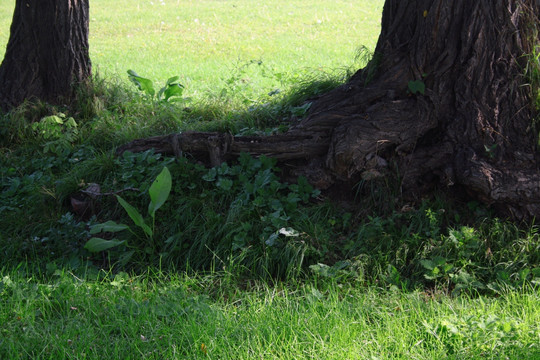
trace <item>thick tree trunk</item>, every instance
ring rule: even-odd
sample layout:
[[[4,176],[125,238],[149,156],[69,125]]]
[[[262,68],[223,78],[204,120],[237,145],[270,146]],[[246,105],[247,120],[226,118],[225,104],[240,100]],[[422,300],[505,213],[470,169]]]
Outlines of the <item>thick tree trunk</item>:
[[[529,53],[538,42],[539,0],[450,1],[438,0],[387,0],[383,12],[382,29],[374,58],[367,68],[360,71],[345,85],[321,97],[314,102],[307,117],[289,131],[290,147],[297,146],[298,135],[317,144],[317,151],[306,157],[310,161],[304,170],[311,181],[322,187],[329,186],[335,180],[353,181],[400,174],[403,192],[416,197],[438,186],[459,186],[475,197],[502,210],[516,218],[540,217],[540,180],[537,132],[533,126],[532,90],[524,76],[527,58],[522,55]],[[425,91],[416,90],[411,82],[425,86]],[[320,167],[320,172],[312,172],[314,164]]]
[[[0,68],[0,108],[8,110],[19,105],[26,99],[35,98],[54,103],[68,100],[72,95],[72,84],[81,82],[89,78],[91,71],[88,49],[89,0],[17,0],[10,32],[10,36],[3,62]]]
[[[537,0],[456,1],[430,0],[406,1],[388,0],[384,8],[381,33],[376,51],[377,69],[374,77],[366,87],[367,71],[358,72],[350,83],[325,96],[312,106],[312,113],[298,128],[328,127],[331,134],[329,150],[326,157],[326,165],[334,174],[346,178],[359,174],[369,177],[383,173],[387,163],[395,164],[401,175],[403,192],[418,195],[436,185],[459,185],[486,202],[509,211],[517,218],[540,215],[540,174],[538,170],[537,133],[533,127],[532,90],[523,74],[527,59],[521,55],[531,52],[531,44],[538,44],[538,32],[527,31],[538,24],[539,5]],[[412,94],[408,86],[410,80],[425,83],[425,93]]]

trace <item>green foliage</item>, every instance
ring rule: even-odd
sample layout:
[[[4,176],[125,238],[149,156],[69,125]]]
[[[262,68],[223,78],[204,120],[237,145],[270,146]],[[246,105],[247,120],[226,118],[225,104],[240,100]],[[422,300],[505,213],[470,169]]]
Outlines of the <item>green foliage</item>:
[[[27,154],[19,152],[7,152],[4,156],[0,156],[0,247],[8,260],[19,261],[29,257],[39,259],[60,256],[70,260],[73,256],[82,256],[78,242],[86,236],[85,224],[68,212],[62,205],[62,199],[55,182],[59,173],[68,173],[74,165],[83,160],[93,157],[92,150],[82,147],[70,154],[54,155],[49,153],[44,154],[38,149],[34,150],[31,143],[29,150],[34,151]]]
[[[56,114],[62,121],[52,118],[37,126],[25,119],[24,138],[33,140],[26,147],[16,144],[0,156],[0,248],[13,262],[29,258],[70,262],[88,257],[98,266],[116,264],[116,268],[143,268],[151,264],[196,270],[222,269],[261,278],[296,276],[311,268],[314,275],[368,284],[383,284],[391,288],[435,288],[456,293],[471,292],[498,293],[508,287],[521,287],[538,283],[538,239],[535,228],[522,229],[489,217],[490,213],[477,205],[453,210],[450,202],[424,203],[412,211],[400,212],[399,192],[388,185],[359,184],[357,196],[361,203],[360,210],[343,211],[329,204],[312,202],[316,195],[303,178],[296,184],[283,183],[274,162],[266,158],[254,159],[243,155],[237,162],[208,170],[188,159],[167,158],[151,152],[128,153],[116,158],[104,145],[109,132],[99,127],[108,122],[115,125],[121,140],[128,128],[133,137],[143,135],[150,125],[139,120],[157,109],[135,98],[125,97],[112,88],[110,95],[98,89],[87,93],[90,97],[100,96],[106,106],[99,117],[77,121],[78,136],[64,125],[71,115],[59,116],[58,109],[36,107],[24,112],[37,120]],[[89,183],[97,183],[109,191],[138,187],[139,192],[123,193],[120,201],[104,197],[96,218],[83,222],[75,217],[67,218],[69,196]],[[266,114],[288,116],[309,106],[305,99],[333,84],[329,78],[324,84],[316,81],[301,88],[295,96],[271,95],[277,101],[264,107]],[[89,234],[89,228],[96,229],[97,218],[102,222],[110,220],[119,225],[132,223],[129,229],[101,232],[100,242],[90,243],[107,255],[89,253],[83,246],[94,234]],[[151,183],[165,166],[180,178],[173,184],[166,202],[155,193]],[[44,153],[42,145],[51,141],[62,141],[66,140],[65,151]],[[281,124],[271,128],[243,127],[242,134],[282,132]],[[148,218],[143,217],[141,210],[148,206],[147,192],[157,207],[148,209]],[[154,215],[160,208],[158,227],[154,226]],[[197,119],[198,113],[195,109],[185,115]],[[134,121],[132,127],[122,126],[120,121]],[[128,103],[114,103],[113,92],[123,101]],[[254,114],[259,107],[242,114]],[[86,112],[71,108],[73,114]],[[253,66],[262,72],[263,64]]]
[[[527,59],[525,71],[525,76],[528,81],[530,86],[532,90],[533,102],[534,109],[536,110],[535,119],[533,119],[533,124],[536,126],[537,132],[540,126],[540,43],[532,46],[533,50],[531,54],[526,55]],[[537,35],[539,30],[537,28]],[[540,135],[539,137],[539,143],[540,141]]]
[[[539,92],[540,86],[540,44],[533,47],[533,52],[530,54],[528,56],[527,66],[525,70],[526,75],[530,82],[533,92],[533,96],[536,96],[537,101],[536,106],[537,104],[537,109],[540,109],[540,90]]]
[[[151,237],[153,236],[153,232],[151,228],[146,224],[144,218],[136,208],[132,206],[118,195],[116,195],[117,200],[124,209],[135,225],[142,229],[146,236]]]
[[[245,154],[240,156],[238,165],[223,164],[217,168],[207,169],[181,158],[174,163],[169,163],[172,172],[180,177],[171,188],[170,178],[159,176],[149,189],[152,200],[148,210],[150,215],[161,207],[164,227],[158,232],[146,227],[143,218],[135,208],[119,198],[119,200],[131,219],[150,237],[153,248],[149,249],[146,243],[129,241],[130,249],[138,260],[153,258],[163,264],[173,264],[178,267],[188,263],[191,269],[207,269],[217,263],[223,266],[233,263],[261,276],[271,275],[282,276],[293,271],[299,271],[306,252],[310,253],[307,235],[292,229],[308,219],[299,206],[307,203],[318,194],[302,177],[297,184],[282,183],[276,173],[275,160],[263,157],[256,160]],[[104,224],[93,227],[92,232],[104,230]],[[99,246],[108,246],[114,243],[92,241]],[[110,255],[118,259],[125,254],[118,251]],[[112,231],[118,223],[110,223]],[[171,191],[166,204],[167,195],[167,188]],[[120,226],[119,231],[126,229]]]
[[[169,196],[171,190],[172,184],[172,178],[170,173],[167,167],[164,167],[163,171],[159,174],[152,184],[149,189],[149,193],[151,201],[149,202],[148,212],[153,219],[155,219],[155,213],[165,202]]]
[[[382,55],[372,52],[369,48],[362,44],[357,50],[355,60],[361,64],[361,68],[363,73],[364,81],[364,86],[370,83],[375,75],[380,65],[382,59]]]
[[[8,114],[3,114],[0,117],[0,146],[11,147],[21,144],[35,143],[37,133],[32,128],[32,124],[39,122],[42,118],[53,114],[57,114],[60,110],[40,101],[34,102],[26,101],[16,109],[14,109]]]
[[[468,292],[499,293],[508,288],[517,288],[539,283],[539,238],[536,227],[521,229],[512,224],[488,217],[490,213],[474,202],[454,209],[449,201],[426,202],[417,208],[404,211],[390,188],[365,186],[357,195],[363,202],[359,212],[342,210],[330,204],[312,202],[317,195],[302,177],[295,185],[281,182],[274,160],[242,155],[237,163],[207,169],[185,158],[175,160],[151,152],[125,153],[120,157],[97,153],[92,148],[78,146],[66,157],[9,153],[0,158],[0,248],[14,262],[27,258],[71,262],[78,258],[81,265],[88,256],[99,266],[107,266],[109,261],[121,269],[124,262],[128,268],[143,268],[151,264],[196,270],[221,269],[257,277],[299,275],[310,268],[316,276],[406,289],[431,287],[457,293]],[[124,192],[120,201],[103,197],[98,218],[108,220],[97,225],[96,218],[84,222],[67,212],[66,203],[72,193],[92,181],[111,191],[128,188],[140,188],[139,192]],[[153,183],[165,166],[178,178],[171,186],[168,198],[158,185],[168,188],[167,181]],[[90,243],[109,255],[105,264],[101,254],[91,255],[83,246],[97,232],[104,241]],[[154,216],[159,208],[158,226],[154,226]],[[143,217],[141,209],[148,208],[148,218]],[[367,215],[363,209],[371,209]]]
[[[540,239],[535,226],[527,230],[522,230],[510,223],[504,223],[497,219],[486,219],[474,226],[462,225],[444,228],[442,224],[454,221],[458,213],[450,214],[444,209],[433,210],[427,202],[420,209],[406,212],[394,212],[390,217],[369,217],[367,221],[357,227],[344,247],[349,260],[342,260],[331,266],[320,264],[310,267],[314,273],[327,277],[365,282],[382,282],[393,288],[432,287],[457,294],[464,292],[499,293],[509,288],[518,288],[532,284],[536,286],[540,283]],[[460,208],[462,215],[465,210]]]
[[[538,354],[538,287],[540,283],[540,241],[536,224],[517,225],[497,219],[478,203],[459,204],[443,199],[403,205],[398,185],[363,182],[357,186],[355,204],[328,203],[302,177],[294,184],[284,182],[274,160],[243,155],[236,161],[209,170],[190,157],[173,159],[148,151],[114,156],[114,147],[131,139],[185,130],[219,130],[239,134],[271,134],[286,131],[291,117],[304,117],[311,105],[310,99],[339,85],[372,57],[367,47],[359,52],[357,67],[334,70],[343,63],[351,63],[345,31],[366,34],[345,21],[341,12],[327,10],[324,21],[312,23],[321,3],[298,10],[298,4],[279,2],[276,7],[259,6],[241,0],[232,8],[228,2],[203,1],[186,4],[163,4],[161,8],[177,6],[203,7],[201,20],[220,17],[219,32],[227,35],[227,44],[189,50],[189,46],[171,46],[171,39],[197,44],[202,30],[184,32],[194,21],[171,18],[172,10],[161,14],[165,22],[182,23],[182,37],[166,24],[146,36],[163,50],[151,46],[146,54],[130,51],[110,33],[124,37],[133,30],[112,30],[107,26],[95,26],[92,59],[107,71],[136,63],[157,80],[172,69],[154,56],[157,52],[177,60],[182,80],[198,98],[185,109],[178,77],[169,78],[159,90],[150,80],[128,71],[129,78],[145,96],[126,89],[124,76],[116,82],[99,78],[76,89],[76,101],[69,107],[30,102],[0,118],[0,252],[7,270],[0,270],[0,358],[61,357],[80,353],[89,358],[117,357],[188,358],[204,357],[250,359],[256,354],[266,358],[376,358],[389,354],[402,358],[531,358]],[[122,192],[122,197],[102,196],[93,218],[83,219],[70,212],[69,196],[91,183],[97,183],[112,193],[133,187],[139,190]],[[265,47],[264,58],[251,50],[264,46],[264,33],[278,34],[292,25],[318,38],[314,52],[288,38],[272,37],[272,44],[289,53],[276,55]],[[119,17],[134,15],[124,7],[141,6],[144,22],[162,23],[148,3],[108,2],[107,11],[120,7],[116,26],[133,26]],[[218,57],[240,52],[236,35],[222,29],[238,29],[244,42],[247,28],[256,44],[233,60]],[[267,21],[259,27],[263,35],[258,35],[252,19],[273,17],[274,30],[269,30]],[[420,79],[407,85],[412,94],[424,93],[425,85]],[[364,73],[367,82],[380,60],[377,54]],[[193,276],[152,274],[157,266],[174,274],[186,272]],[[105,23],[96,4],[95,24]],[[115,52],[103,51],[103,41],[110,41]],[[383,2],[370,2],[372,15]],[[378,27],[371,26],[374,48]],[[207,20],[204,32],[212,33],[212,24]],[[342,5],[328,1],[328,9]],[[378,24],[380,9],[371,21]],[[228,27],[224,19],[238,20]],[[486,147],[488,156],[497,149]],[[293,50],[302,48],[302,58]],[[294,61],[280,62],[290,55]],[[532,55],[531,67],[539,58]],[[231,334],[224,339],[214,334]],[[285,285],[278,278],[290,279]]]
[[[474,314],[465,317],[449,316],[429,322],[423,322],[427,337],[443,343],[448,354],[459,357],[464,356],[468,347],[474,346],[478,352],[487,354],[500,351],[506,347],[511,347],[522,337],[521,331],[525,330],[519,324],[519,320],[515,318],[501,317],[495,314],[487,316],[479,316]],[[533,349],[537,347],[531,344]]]
[[[155,154],[152,150],[138,153],[125,152],[121,157],[115,157],[113,165],[116,170],[114,174],[114,178],[110,179],[106,178],[104,181],[113,180],[110,184],[112,186],[115,181],[121,186],[130,187],[137,187],[145,190],[149,190],[150,184],[148,176],[151,175],[155,179],[164,166],[171,166],[175,159],[170,158],[164,158],[159,154]]]
[[[157,93],[151,80],[142,77],[132,70],[127,71],[129,79],[138,89],[146,94],[151,100],[164,103],[179,101],[185,101],[182,97],[184,86],[177,82],[180,78],[178,76],[170,77],[165,84]]]
[[[415,80],[413,81],[409,81],[408,84],[408,89],[410,93],[414,95],[419,94],[425,95],[425,83],[421,80]]]
[[[124,243],[124,241],[120,241],[115,239],[109,240],[93,237],[86,243],[85,248],[92,252],[99,252],[115,247]],[[103,228],[100,230],[104,231],[115,232],[120,231],[119,228],[122,227],[124,228],[120,230],[128,229],[129,227],[114,223],[114,226],[105,229]],[[91,235],[95,232],[91,231]]]
[[[61,156],[67,154],[71,149],[73,143],[77,140],[79,132],[77,122],[71,117],[66,117],[66,115],[62,113],[57,114],[44,117],[38,122],[32,124],[32,128],[35,132],[37,137],[45,142],[43,148],[44,153],[49,152],[53,154]]]
[[[147,241],[143,243],[145,246],[142,250],[148,253],[153,253],[157,250],[152,247],[154,244],[155,220],[155,213],[165,202],[168,198],[171,190],[172,182],[171,172],[165,166],[149,188],[150,202],[148,206],[148,213],[152,219],[152,227],[146,224],[145,220],[140,212],[121,197],[116,194],[116,198],[135,225],[143,231]],[[113,248],[120,245],[128,245],[124,240],[111,239],[111,240],[95,237],[93,237],[86,243],[85,248],[92,252],[99,252]],[[127,230],[134,234],[137,233],[127,225],[123,224],[118,224],[110,220],[105,223],[95,225],[91,227],[90,234],[107,233],[115,233]],[[121,264],[124,265],[129,261],[136,250],[130,250],[121,255]]]
[[[535,226],[520,228],[493,218],[485,209],[448,210],[455,205],[450,202],[425,202],[403,212],[398,186],[379,186],[374,181],[359,184],[356,196],[359,206],[345,210],[334,204],[314,201],[317,194],[302,178],[295,184],[284,183],[272,160],[242,156],[238,162],[207,170],[191,159],[173,159],[149,152],[114,157],[114,147],[135,138],[191,129],[229,131],[235,134],[272,134],[286,131],[290,123],[282,120],[306,115],[311,105],[310,99],[344,82],[357,68],[336,69],[322,62],[309,68],[278,66],[272,57],[252,54],[240,58],[226,69],[220,68],[210,86],[200,84],[210,71],[201,61],[204,76],[195,77],[191,71],[181,69],[182,83],[188,84],[198,98],[187,108],[170,103],[182,95],[178,77],[170,78],[161,89],[156,89],[153,82],[130,71],[129,78],[146,96],[129,91],[123,83],[95,79],[91,84],[77,88],[77,99],[71,107],[55,107],[42,103],[29,103],[0,119],[0,247],[6,257],[16,262],[25,259],[50,260],[90,258],[97,267],[107,267],[133,253],[125,268],[142,269],[154,264],[185,269],[205,270],[218,268],[259,277],[297,275],[310,268],[318,276],[394,288],[434,288],[457,293],[466,291],[499,292],[506,287],[521,287],[538,282],[538,239]],[[93,219],[79,219],[70,213],[69,196],[93,182],[110,192],[137,187],[139,191],[123,192],[120,198],[102,197]],[[161,197],[152,182],[166,166],[177,178],[167,197]],[[88,230],[99,231],[102,240],[89,243],[104,253],[90,253],[83,247],[92,236]],[[360,49],[356,65],[361,67],[372,57],[370,49]],[[410,93],[422,93],[422,80],[409,84]],[[144,63],[143,68],[156,79],[161,76]],[[373,68],[364,70],[367,82]],[[487,155],[497,150],[487,146]],[[154,222],[159,208],[158,227]],[[148,216],[141,210],[148,206]]]

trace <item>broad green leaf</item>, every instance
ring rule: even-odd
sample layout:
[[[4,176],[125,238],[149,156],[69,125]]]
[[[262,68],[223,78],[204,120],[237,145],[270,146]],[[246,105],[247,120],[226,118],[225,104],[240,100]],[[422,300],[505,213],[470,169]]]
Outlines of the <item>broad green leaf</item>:
[[[74,128],[77,127],[77,124],[74,118],[73,117],[69,117],[65,122],[64,125],[68,126],[66,127],[70,127]]]
[[[202,179],[209,182],[215,181],[217,174],[217,170],[214,166],[214,168],[209,169],[207,173],[206,174],[202,176]]]
[[[164,99],[165,100],[161,100],[162,96],[165,91],[167,87],[167,85],[163,87],[162,87],[157,94],[156,99],[159,101],[167,101]]]
[[[174,76],[170,78],[169,78],[166,83],[166,85],[174,85],[174,84],[179,78],[179,76]]]
[[[139,77],[137,79],[140,85],[139,84],[139,89],[143,91],[147,94],[151,96],[154,96],[155,92],[154,88],[153,83],[151,80]]]
[[[425,260],[420,260],[420,262],[423,267],[428,270],[432,270],[437,266],[431,260],[423,259]]]
[[[423,95],[425,94],[425,83],[421,80],[416,80],[414,81],[409,81],[408,86],[409,89],[412,94],[416,94],[419,93]]]
[[[182,85],[178,84],[172,84],[168,85],[164,93],[165,97],[164,100],[167,101],[172,97],[175,96],[182,96],[184,90]]]
[[[276,243],[277,238],[278,240],[279,234],[277,233],[272,233],[267,239],[265,242],[265,244],[271,247],[275,245]]]
[[[148,225],[146,225],[142,216],[138,211],[138,210],[125,201],[124,199],[117,195],[116,196],[116,197],[120,204],[126,211],[135,224],[136,225],[140,227],[148,236],[152,236],[153,235],[152,231]]]
[[[149,193],[151,201],[148,207],[148,212],[154,219],[155,215],[155,212],[164,204],[168,197],[170,193],[172,185],[172,180],[170,172],[167,167],[164,167],[160,174],[156,178],[152,184],[149,189]]]
[[[216,183],[216,186],[226,191],[230,191],[234,183],[233,184],[233,180],[226,178],[222,178],[220,177]]]
[[[148,79],[142,77],[138,75],[135,71],[131,70],[128,70],[127,72],[129,76],[130,81],[136,85],[138,89],[146,93],[151,96],[154,96],[155,92],[154,86],[152,81]]]
[[[139,75],[133,70],[129,69],[127,72],[130,78],[131,77],[138,77]]]
[[[47,116],[41,119],[40,122],[45,123],[49,122],[53,123],[62,124],[64,123],[64,121],[61,117],[54,115],[50,115],[52,116]]]
[[[91,252],[98,252],[103,251],[122,244],[125,241],[115,240],[117,239],[110,240],[106,240],[101,238],[93,237],[85,244],[84,248],[85,248]]]
[[[129,227],[128,225],[115,223],[114,221],[110,220],[106,222],[105,223],[93,225],[90,230],[90,234],[96,234],[102,232],[117,232],[128,229]]]

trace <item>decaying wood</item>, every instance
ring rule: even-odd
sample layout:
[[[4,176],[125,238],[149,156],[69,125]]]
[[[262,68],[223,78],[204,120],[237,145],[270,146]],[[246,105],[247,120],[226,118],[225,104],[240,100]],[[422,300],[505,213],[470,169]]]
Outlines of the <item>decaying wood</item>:
[[[476,198],[518,219],[540,217],[540,159],[537,148],[538,133],[533,126],[532,89],[523,74],[527,59],[522,55],[531,52],[531,47],[539,43],[538,32],[530,31],[539,23],[540,5],[537,0],[468,1],[420,0],[411,1],[387,0],[383,9],[382,29],[374,58],[367,68],[359,71],[348,83],[317,99],[312,105],[308,116],[284,135],[266,137],[235,137],[226,134],[208,133],[186,133],[138,140],[118,149],[136,151],[155,147],[158,151],[178,155],[182,152],[207,152],[212,165],[243,152],[273,156],[283,160],[306,159],[311,181],[323,187],[336,180],[369,179],[400,174],[403,193],[420,196],[436,187],[460,187]],[[410,81],[422,81],[426,88],[424,93],[413,93],[408,86]],[[313,170],[318,163],[320,174]]]
[[[137,152],[153,149],[159,153],[179,156],[183,153],[198,154],[207,154],[211,165],[216,166],[224,161],[238,156],[242,153],[249,153],[255,156],[263,155],[281,160],[308,159],[326,154],[328,147],[328,139],[314,136],[304,133],[291,133],[284,135],[275,135],[266,137],[248,136],[233,136],[229,134],[213,132],[186,132],[135,140],[118,148],[117,152],[118,156],[126,151]]]

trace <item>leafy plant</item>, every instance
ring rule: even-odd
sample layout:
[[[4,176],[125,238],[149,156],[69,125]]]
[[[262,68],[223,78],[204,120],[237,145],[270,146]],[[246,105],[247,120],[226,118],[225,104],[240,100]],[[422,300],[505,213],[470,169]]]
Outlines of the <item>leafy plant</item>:
[[[150,245],[154,245],[155,215],[157,210],[162,207],[168,198],[172,187],[172,180],[170,172],[165,166],[149,188],[150,202],[148,206],[148,212],[152,221],[152,226],[149,226],[140,212],[121,197],[116,195],[117,200],[137,227],[141,229],[145,237],[150,243]],[[86,243],[85,248],[92,252],[100,252],[120,245],[125,244],[125,240],[112,239],[108,240],[100,237],[93,237]],[[136,233],[129,225],[123,224],[119,224],[111,220],[104,223],[95,225],[91,227],[90,234],[107,233],[116,233],[128,230],[137,237]],[[135,251],[130,251],[122,256],[122,262],[126,264]],[[156,250],[148,246],[144,249],[149,253]]]
[[[180,77],[175,76],[168,79],[163,87],[156,93],[153,82],[149,79],[139,76],[134,70],[129,70],[127,71],[129,79],[139,90],[144,92],[149,98],[155,101],[164,103],[185,100],[181,97],[183,93],[184,86],[177,82]]]
[[[174,184],[174,197],[165,205],[171,217],[168,223],[172,224],[169,235],[163,246],[162,263],[171,263],[177,266],[188,263],[191,269],[207,269],[213,266],[221,267],[233,263],[244,270],[262,275],[283,276],[301,269],[305,260],[309,261],[314,252],[310,236],[304,230],[311,220],[302,205],[307,205],[311,199],[319,194],[304,178],[298,179],[298,184],[289,184],[281,182],[277,174],[276,161],[267,157],[253,158],[246,154],[241,154],[236,164],[225,164],[209,169],[180,158],[174,165],[180,167],[177,172],[182,179]]]
[[[172,158],[164,158],[161,154],[155,153],[152,149],[147,151],[138,153],[126,152],[120,157],[115,158],[113,165],[116,171],[113,179],[109,179],[112,181],[111,186],[117,183],[125,187],[138,187],[142,189],[147,189],[150,185],[149,181],[151,178],[149,174],[155,174],[155,177],[161,171],[163,166],[168,166],[175,160]]]
[[[43,148],[44,152],[50,152],[56,155],[66,155],[72,147],[73,142],[75,142],[79,134],[77,122],[75,121],[73,117],[66,117],[66,115],[62,113],[57,114],[44,117],[38,122],[32,124],[32,129],[40,139],[44,140],[45,144]]]
[[[226,79],[224,79],[224,86],[221,90],[219,96],[223,98],[231,95],[235,96],[242,95],[242,102],[245,104],[252,104],[254,101],[249,91],[251,82],[249,74],[249,70],[254,67],[255,71],[259,71],[264,78],[266,72],[265,70],[265,66],[262,60],[250,60],[235,67],[231,72],[230,76]]]
[[[421,265],[427,270],[424,275],[426,279],[431,280],[447,277],[450,271],[453,270],[454,266],[448,263],[446,259],[440,256],[436,256],[431,259],[425,259],[420,261]]]
[[[416,80],[412,81],[409,81],[408,84],[408,88],[410,92],[411,93],[415,95],[419,93],[423,95],[425,94],[425,83],[421,80]]]

